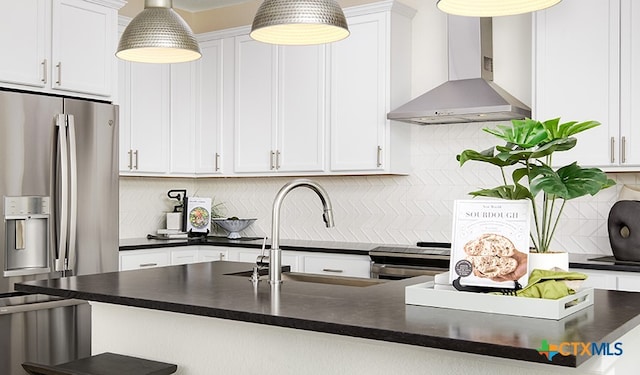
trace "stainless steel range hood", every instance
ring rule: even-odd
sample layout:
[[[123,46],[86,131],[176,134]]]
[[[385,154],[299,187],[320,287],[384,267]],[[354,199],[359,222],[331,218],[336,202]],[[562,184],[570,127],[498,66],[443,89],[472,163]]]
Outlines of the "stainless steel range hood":
[[[531,116],[530,108],[508,93],[493,82],[492,18],[465,17],[448,15],[449,81],[435,88],[388,113],[387,119],[423,125],[494,121],[505,121],[513,119],[520,119]]]

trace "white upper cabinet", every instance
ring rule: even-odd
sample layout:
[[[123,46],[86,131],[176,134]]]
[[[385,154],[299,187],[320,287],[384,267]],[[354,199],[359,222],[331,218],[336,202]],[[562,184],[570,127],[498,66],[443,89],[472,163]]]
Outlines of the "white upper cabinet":
[[[49,63],[50,45],[49,41],[51,22],[51,2],[46,0],[22,0],[20,1],[8,1],[3,4],[0,14],[0,44],[5,52],[5,57],[0,60],[0,80],[3,82],[43,88],[47,83],[49,76]]]
[[[331,88],[330,92],[331,108],[331,171],[363,170],[368,171],[375,171],[384,169],[384,155],[387,151],[384,142],[387,122],[386,117],[387,110],[385,90],[387,86],[386,61],[385,14],[376,14],[349,18],[350,37],[331,45]]]
[[[223,163],[227,160],[223,151],[223,58],[223,39],[205,41],[200,43],[202,58],[196,62],[198,70],[195,81],[196,89],[196,101],[198,106],[195,124],[195,174],[220,174],[224,172]]]
[[[392,122],[386,119],[386,114],[392,109],[410,99],[411,21],[414,10],[395,3],[393,9],[382,9],[385,11],[348,17],[350,36],[344,40],[330,44],[331,65],[330,70],[330,134],[330,172],[379,173],[407,173],[409,158],[408,150],[409,124]]]
[[[554,156],[554,163],[561,165],[577,160],[582,166],[595,166],[610,170],[637,170],[640,165],[640,147],[632,147],[640,141],[637,127],[631,122],[637,109],[640,90],[640,66],[637,62],[640,49],[637,24],[640,20],[640,4],[635,4],[630,0],[565,0],[555,6],[535,14],[535,117],[541,121],[561,116],[561,121],[576,121],[595,120],[601,122],[601,126],[576,135],[578,143],[574,150]]]
[[[174,174],[193,174],[195,171],[195,160],[196,154],[195,146],[197,138],[195,137],[197,110],[196,79],[196,75],[198,67],[198,62],[185,62],[187,63],[170,64],[170,135],[169,139],[170,147],[169,157],[170,161],[169,166],[169,173]]]
[[[124,86],[125,93],[120,95],[120,173],[131,175],[162,174],[167,173],[169,160],[170,112],[170,67],[166,64],[151,64],[127,62],[119,62],[120,70],[119,74],[124,76],[119,80]]]
[[[11,51],[11,58],[0,63],[0,81],[5,82],[7,87],[53,93],[63,91],[86,97],[106,99],[113,95],[116,64],[114,53],[117,45],[117,11],[125,2],[117,0],[106,1],[62,0],[22,0],[3,3],[0,19],[0,46],[6,51]]]
[[[325,46],[278,46],[278,103],[277,118],[276,167],[277,171],[290,172],[323,172],[325,163],[325,136],[326,110],[325,99],[326,59]]]
[[[635,166],[634,170],[640,170],[640,127],[637,123],[637,119],[640,118],[640,2],[629,0],[622,0],[621,5],[621,100],[620,150],[619,161],[623,166],[630,165]]]
[[[325,147],[325,50],[325,46],[275,46],[255,41],[244,35],[236,37],[235,134],[235,164],[234,171],[239,173],[282,172],[320,172],[324,171]]]
[[[275,151],[273,146],[275,142],[276,114],[276,48],[271,45],[255,41],[246,35],[236,37],[235,43],[236,69],[234,125],[234,172],[267,172],[275,169]]]

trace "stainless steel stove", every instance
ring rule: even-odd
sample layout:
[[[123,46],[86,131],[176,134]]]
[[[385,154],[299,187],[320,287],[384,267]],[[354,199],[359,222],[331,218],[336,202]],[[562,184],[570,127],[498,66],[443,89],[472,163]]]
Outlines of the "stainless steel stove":
[[[411,277],[427,275],[432,276],[449,270],[450,252],[451,243],[429,242],[419,242],[414,246],[397,246],[393,247],[387,246],[382,246],[372,249],[369,253],[371,260],[371,277],[381,279],[403,279]]]

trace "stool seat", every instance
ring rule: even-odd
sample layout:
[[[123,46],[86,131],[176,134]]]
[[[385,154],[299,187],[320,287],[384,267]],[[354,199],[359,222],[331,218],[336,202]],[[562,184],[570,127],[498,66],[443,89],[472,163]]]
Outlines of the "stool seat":
[[[128,356],[106,352],[101,354],[53,366],[39,364],[28,362],[23,363],[22,366],[30,375],[162,375],[174,373],[177,369],[177,365],[167,363],[149,360]]]

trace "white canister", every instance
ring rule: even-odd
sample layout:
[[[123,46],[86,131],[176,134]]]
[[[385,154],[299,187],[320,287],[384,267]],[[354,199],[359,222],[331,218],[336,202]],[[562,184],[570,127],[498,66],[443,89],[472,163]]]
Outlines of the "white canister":
[[[166,214],[166,229],[170,230],[174,230],[178,231],[181,230],[182,214],[181,212],[171,212]]]

